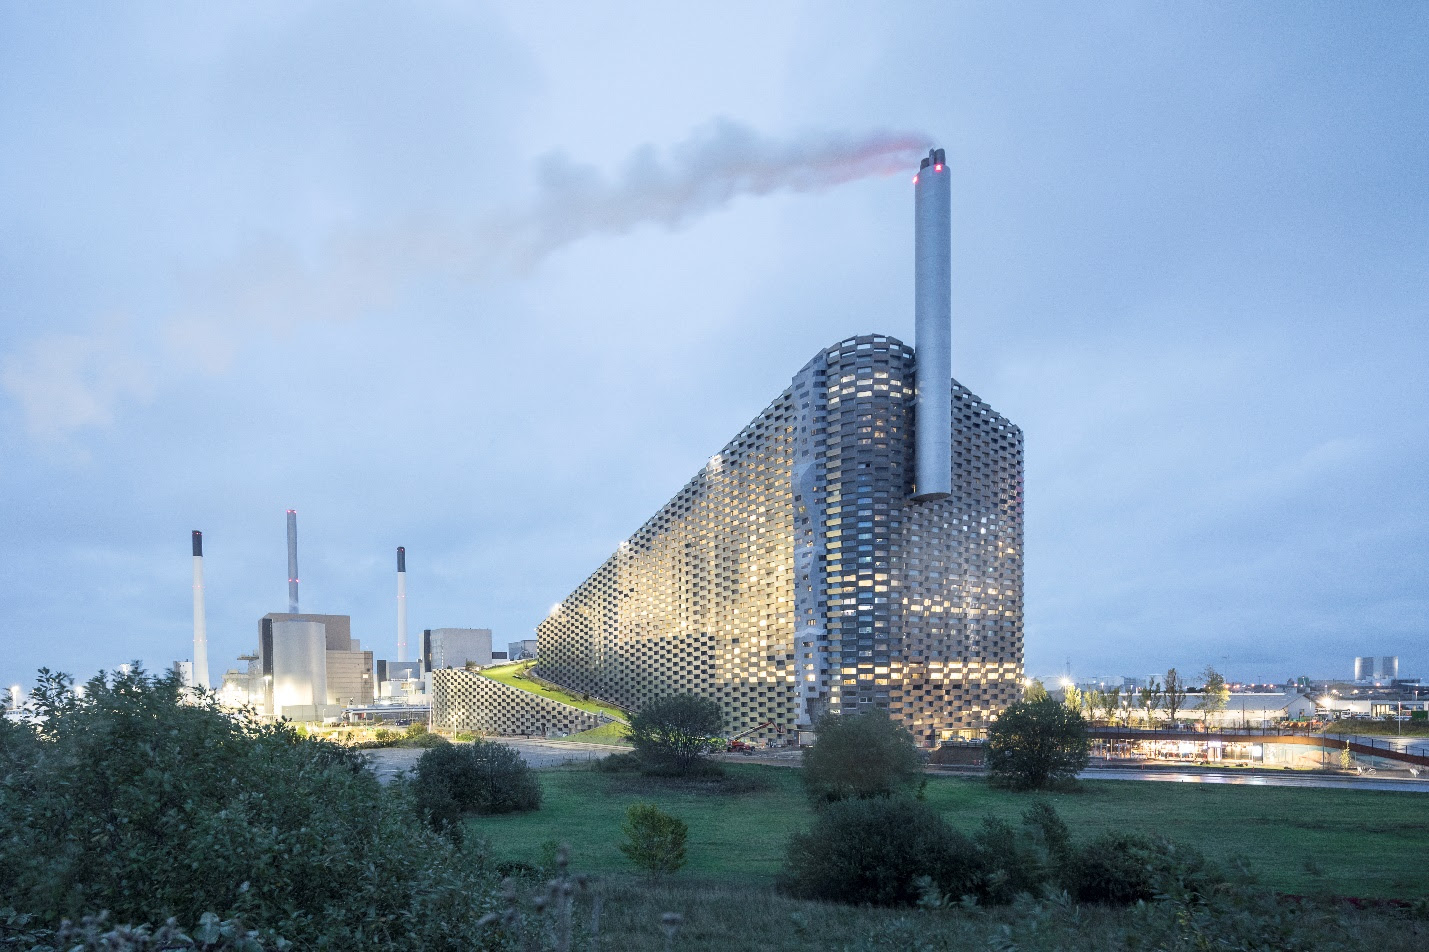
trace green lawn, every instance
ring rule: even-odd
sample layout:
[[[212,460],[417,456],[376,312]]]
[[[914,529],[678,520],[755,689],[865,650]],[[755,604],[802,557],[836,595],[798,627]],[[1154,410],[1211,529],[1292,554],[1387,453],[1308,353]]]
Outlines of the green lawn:
[[[602,713],[622,721],[627,719],[626,713],[617,708],[596,700],[587,700],[578,695],[569,693],[536,681],[526,675],[529,670],[537,661],[525,661],[485,668],[479,674],[505,684],[594,713]]]
[[[1162,834],[1197,846],[1213,858],[1243,857],[1267,887],[1290,893],[1412,898],[1429,894],[1429,869],[1422,861],[1429,849],[1429,795],[1408,793],[1158,782],[1088,781],[1079,792],[1048,797],[1080,838],[1105,830],[1131,830]],[[773,883],[790,833],[808,824],[810,813],[795,769],[735,764],[730,771],[765,781],[767,790],[739,795],[702,794],[658,788],[638,790],[629,774],[603,774],[582,766],[540,771],[546,802],[537,813],[472,819],[473,831],[488,839],[496,858],[534,862],[547,839],[570,844],[574,869],[595,873],[631,870],[617,846],[626,807],[637,801],[654,802],[690,825],[686,875],[753,886]],[[988,813],[1015,820],[1035,797],[994,790],[979,778],[930,777],[926,796],[956,827],[970,832]]]
[[[551,738],[551,740],[566,742],[579,742],[603,744],[628,747],[632,746],[627,736],[627,725],[623,722],[609,722],[592,729],[558,738]]]

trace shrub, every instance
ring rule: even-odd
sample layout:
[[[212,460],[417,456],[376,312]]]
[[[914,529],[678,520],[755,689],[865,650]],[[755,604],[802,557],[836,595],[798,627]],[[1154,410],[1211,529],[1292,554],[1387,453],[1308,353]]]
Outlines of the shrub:
[[[492,904],[493,883],[479,857],[411,824],[413,804],[402,785],[383,790],[357,754],[325,742],[302,738],[289,726],[220,711],[210,695],[189,696],[177,674],[154,679],[136,665],[129,673],[92,678],[81,697],[66,677],[43,672],[34,695],[40,719],[33,725],[0,720],[0,896],[45,929],[107,909],[114,922],[162,924],[171,917],[187,928],[200,927],[205,912],[274,935],[305,948],[467,949],[480,944],[476,921]]]
[[[469,745],[442,744],[424,752],[416,765],[415,794],[419,808],[433,828],[459,836],[461,818],[466,813],[497,814],[539,809],[542,793],[537,777],[515,749],[503,744],[478,740]]]
[[[1071,893],[1080,901],[1113,904],[1129,904],[1168,895],[1206,897],[1221,878],[1206,862],[1198,851],[1160,838],[1151,838],[1135,834],[1111,832],[1100,835],[1080,847],[1072,858],[1066,871],[1066,883]]]
[[[1043,789],[1070,784],[1088,762],[1089,744],[1086,722],[1082,715],[1050,698],[1015,703],[1006,709],[990,729],[987,759],[992,781],[996,784],[1014,789]]]
[[[803,751],[803,780],[810,795],[816,802],[828,802],[848,798],[888,797],[915,784],[920,777],[922,760],[911,733],[880,710],[857,715],[824,715],[818,722],[816,743]]]
[[[657,699],[644,706],[631,720],[628,735],[646,771],[686,775],[707,766],[706,756],[714,746],[714,739],[723,728],[723,719],[718,702],[692,695],[676,695]]]
[[[819,813],[810,829],[791,837],[781,887],[796,898],[856,904],[912,905],[925,890],[921,878],[946,895],[957,897],[976,891],[984,875],[981,856],[971,840],[951,829],[938,813],[918,801],[895,797],[835,801]]]
[[[677,818],[665,813],[653,804],[636,803],[630,806],[622,829],[627,841],[618,845],[620,850],[637,866],[654,878],[680,869],[685,864],[685,845],[688,833],[688,826]]]

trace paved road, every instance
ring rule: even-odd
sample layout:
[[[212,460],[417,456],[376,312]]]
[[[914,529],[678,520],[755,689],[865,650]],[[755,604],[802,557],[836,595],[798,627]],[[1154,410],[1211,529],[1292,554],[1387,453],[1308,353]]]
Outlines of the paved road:
[[[517,749],[531,767],[545,767],[600,758],[612,753],[625,752],[628,748],[603,745],[518,738],[501,738],[500,742]],[[414,767],[423,750],[412,748],[380,748],[364,752],[380,781],[386,782]]]

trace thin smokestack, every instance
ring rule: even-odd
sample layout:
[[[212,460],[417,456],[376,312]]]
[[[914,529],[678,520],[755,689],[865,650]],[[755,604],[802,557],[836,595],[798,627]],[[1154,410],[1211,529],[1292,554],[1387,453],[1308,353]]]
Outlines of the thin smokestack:
[[[297,555],[297,526],[296,511],[290,509],[286,511],[287,525],[288,582],[289,604],[289,614],[300,614],[299,601],[299,581]]]
[[[951,380],[951,261],[950,176],[943,149],[934,149],[923,159],[915,182],[915,310],[916,392],[915,417],[915,501],[935,501],[951,496],[951,433],[952,411]]]
[[[194,642],[193,675],[194,685],[205,689],[210,688],[206,631],[206,618],[204,596],[203,556],[202,547],[202,533],[198,530],[192,531],[193,579],[193,636]]]
[[[405,547],[397,547],[397,658],[398,662],[408,660],[407,656],[408,650],[407,621]]]

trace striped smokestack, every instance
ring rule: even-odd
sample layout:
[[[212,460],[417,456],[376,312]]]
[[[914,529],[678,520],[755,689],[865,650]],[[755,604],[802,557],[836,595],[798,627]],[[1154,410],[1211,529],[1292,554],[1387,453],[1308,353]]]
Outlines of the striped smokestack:
[[[210,688],[206,631],[206,619],[204,597],[202,534],[198,529],[192,531],[193,581],[193,680],[195,687]]]
[[[407,621],[405,547],[397,547],[397,658],[398,662],[408,660],[407,656],[408,650]]]
[[[915,350],[916,354],[915,467],[914,500],[935,501],[951,496],[951,447],[952,399],[951,390],[951,267],[950,176],[942,149],[935,149],[923,160],[915,182]]]
[[[297,531],[296,510],[286,510],[287,534],[288,573],[289,614],[299,614],[299,582],[297,556]]]

